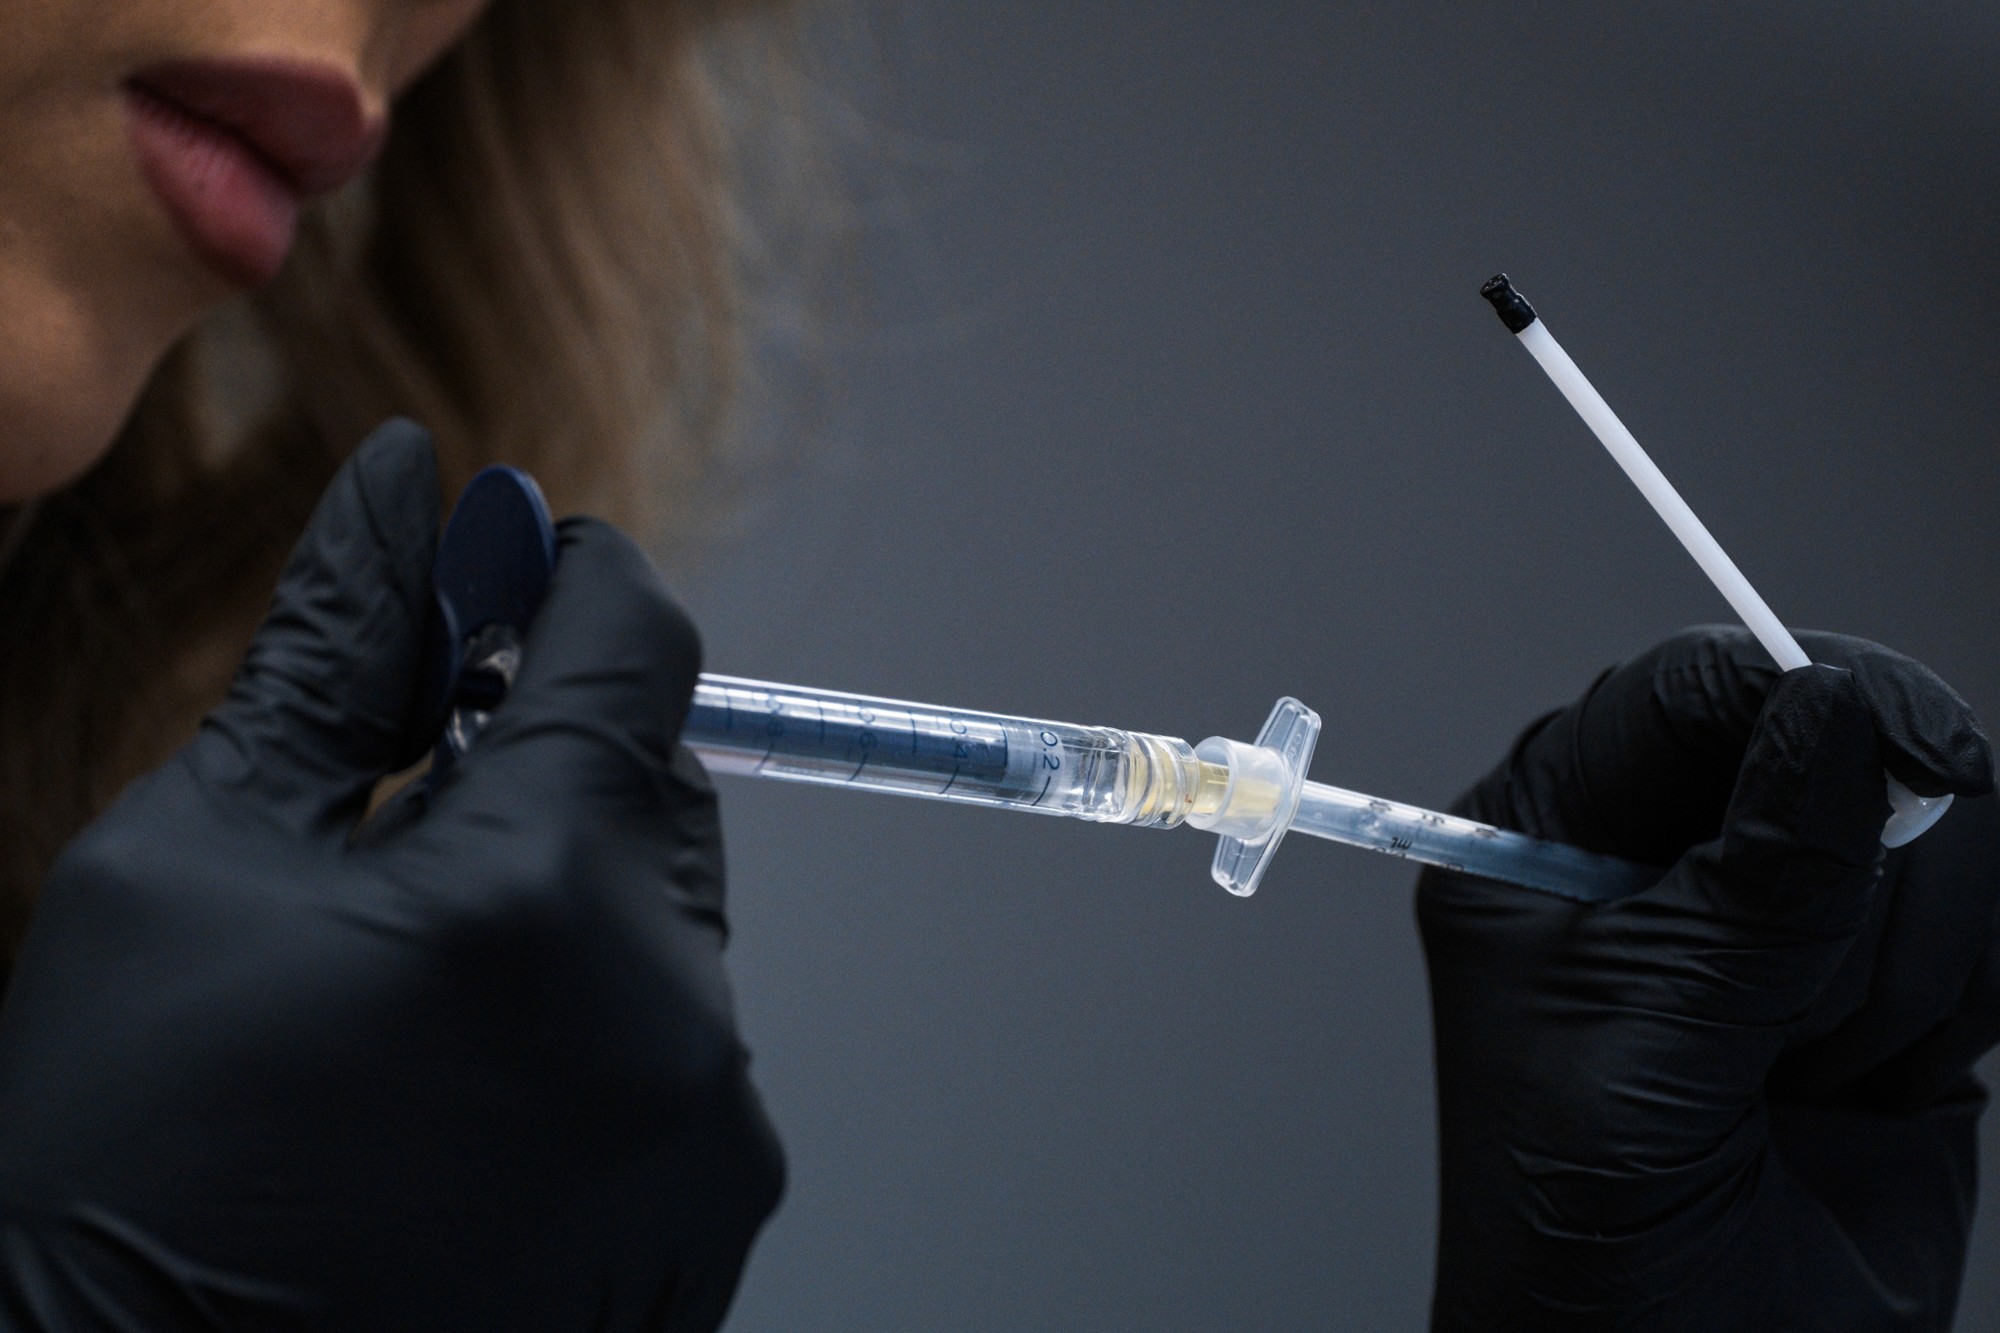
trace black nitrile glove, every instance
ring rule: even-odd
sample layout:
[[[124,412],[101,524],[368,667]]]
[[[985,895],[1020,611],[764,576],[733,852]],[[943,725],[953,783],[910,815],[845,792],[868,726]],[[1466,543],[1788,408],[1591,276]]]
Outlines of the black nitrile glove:
[[[1817,666],[1782,675],[1745,631],[1686,633],[1602,678],[1578,703],[1540,720],[1454,809],[1479,820],[1670,868],[1658,885],[1620,902],[1590,906],[1457,874],[1426,872],[1417,901],[1433,993],[1440,1119],[1441,1221],[1433,1325],[1437,1329],[1857,1330],[1948,1329],[1962,1271],[1974,1189],[1974,1131],[1983,1099],[1969,1066],[2000,1038],[2000,831],[1990,746],[1967,706],[1923,666],[1864,640],[1801,635]],[[1917,792],[1962,798],[1928,835],[1884,859],[1885,767]]]
[[[511,697],[419,818],[361,842],[351,837],[377,779],[405,758],[437,524],[435,464],[423,433],[400,424],[377,434],[337,478],[282,578],[273,609],[228,700],[191,744],[77,839],[49,876],[0,1016],[0,1327],[42,1330],[711,1330],[720,1323],[754,1232],[776,1202],[782,1161],[747,1075],[723,970],[722,860],[713,790],[676,738],[698,670],[697,640],[642,553],[606,525],[564,524],[560,560]]]

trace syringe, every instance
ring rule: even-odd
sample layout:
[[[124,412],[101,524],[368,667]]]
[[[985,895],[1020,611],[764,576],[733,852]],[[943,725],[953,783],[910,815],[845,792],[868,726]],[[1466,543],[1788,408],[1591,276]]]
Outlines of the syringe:
[[[1213,878],[1238,896],[1253,893],[1288,830],[1591,902],[1622,898],[1658,880],[1664,872],[1479,823],[1306,780],[1321,726],[1317,713],[1294,699],[1281,699],[1252,744],[1214,736],[1194,746],[1177,737],[973,711],[718,675],[699,677],[681,739],[713,770],[1155,828],[1187,825],[1219,835]],[[492,466],[468,483],[442,536],[434,572],[439,624],[427,667],[424,708],[444,720],[431,778],[440,782],[504,697],[521,662],[522,645],[556,562],[555,534],[538,488],[525,473]]]
[[[1288,830],[1593,902],[1622,897],[1660,879],[1661,871],[1470,821],[1305,780],[1321,725],[1318,715],[1295,699],[1281,699],[1252,745],[1214,736],[1194,746],[1177,737],[948,708],[725,676],[700,677],[682,739],[714,772],[746,774],[1154,828],[1188,825],[1221,837],[1211,873],[1236,895],[1252,894]]]

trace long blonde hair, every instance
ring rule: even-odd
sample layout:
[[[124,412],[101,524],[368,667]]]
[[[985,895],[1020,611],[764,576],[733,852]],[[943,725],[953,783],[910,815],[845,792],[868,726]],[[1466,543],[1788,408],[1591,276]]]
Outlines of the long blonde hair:
[[[370,427],[393,413],[416,417],[436,434],[447,492],[487,462],[506,461],[534,471],[560,510],[590,510],[630,525],[685,530],[741,365],[740,258],[749,239],[731,165],[747,124],[797,126],[786,53],[794,34],[763,0],[497,0],[465,41],[400,100],[389,144],[366,180],[310,213],[288,267],[268,291],[212,319],[165,359],[104,462],[64,492],[0,518],[0,976],[26,925],[35,890],[58,848],[126,783],[179,743],[218,696],[262,610],[278,565],[331,473]],[[716,40],[731,41],[745,96],[725,99],[716,84]]]

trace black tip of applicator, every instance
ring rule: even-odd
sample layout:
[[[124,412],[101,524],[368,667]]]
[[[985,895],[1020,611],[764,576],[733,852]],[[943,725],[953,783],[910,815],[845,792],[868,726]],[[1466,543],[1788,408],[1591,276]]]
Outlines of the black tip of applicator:
[[[1511,333],[1518,334],[1538,319],[1536,313],[1530,304],[1515,290],[1506,274],[1502,273],[1490,278],[1480,289],[1480,295],[1492,304],[1504,324]]]

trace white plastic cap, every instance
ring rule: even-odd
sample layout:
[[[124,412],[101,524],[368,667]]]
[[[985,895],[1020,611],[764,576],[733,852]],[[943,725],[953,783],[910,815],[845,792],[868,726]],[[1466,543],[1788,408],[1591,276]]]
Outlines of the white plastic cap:
[[[1939,797],[1924,797],[1914,792],[1891,775],[1886,778],[1889,800],[1894,812],[1882,830],[1881,841],[1886,848],[1898,848],[1914,840],[1930,829],[1952,804],[1954,797],[1948,793]]]

